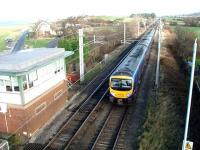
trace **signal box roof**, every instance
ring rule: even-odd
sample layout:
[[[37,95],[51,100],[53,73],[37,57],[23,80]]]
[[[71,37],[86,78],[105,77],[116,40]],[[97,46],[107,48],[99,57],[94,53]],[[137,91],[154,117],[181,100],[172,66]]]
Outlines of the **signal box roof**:
[[[66,51],[62,48],[33,48],[35,49],[31,49],[21,50],[17,52],[8,54],[4,54],[0,55],[0,74],[18,74],[30,71],[31,70],[50,63],[52,61],[63,57],[67,57],[73,54],[73,52],[71,51]]]

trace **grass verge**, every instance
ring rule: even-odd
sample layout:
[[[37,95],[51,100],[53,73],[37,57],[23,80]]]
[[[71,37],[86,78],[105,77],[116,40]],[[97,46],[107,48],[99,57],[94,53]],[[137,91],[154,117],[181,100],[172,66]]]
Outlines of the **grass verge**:
[[[53,39],[50,38],[45,38],[41,39],[35,39],[37,40],[33,39],[26,39],[25,42],[30,48],[34,48],[47,47],[48,42],[51,42],[49,41]]]
[[[6,49],[5,39],[8,38],[12,38],[13,40],[17,40],[15,39],[20,35],[21,31],[24,27],[25,26],[15,26],[13,27],[0,27],[0,51],[2,51]]]
[[[184,123],[184,117],[183,117],[186,95],[186,89],[185,80],[184,76],[180,72],[179,67],[176,62],[172,55],[167,50],[163,52],[162,51],[160,77],[160,86],[158,94],[158,99],[155,105],[155,93],[152,91],[151,98],[148,103],[148,108],[145,122],[143,126],[144,131],[143,132],[139,139],[140,143],[139,144],[139,150],[176,150],[181,149],[183,137]]]

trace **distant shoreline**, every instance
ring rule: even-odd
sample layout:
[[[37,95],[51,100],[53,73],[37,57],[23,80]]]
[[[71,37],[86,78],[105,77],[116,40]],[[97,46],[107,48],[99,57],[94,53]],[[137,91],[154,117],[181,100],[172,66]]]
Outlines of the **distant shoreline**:
[[[20,26],[27,25],[33,23],[33,21],[0,21],[0,28],[11,27]]]

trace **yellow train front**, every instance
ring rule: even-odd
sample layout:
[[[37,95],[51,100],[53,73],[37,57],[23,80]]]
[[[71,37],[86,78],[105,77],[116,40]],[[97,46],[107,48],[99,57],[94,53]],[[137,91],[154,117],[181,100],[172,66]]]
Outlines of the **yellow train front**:
[[[109,92],[110,90],[109,98],[111,102],[119,104],[129,104],[134,101],[134,97],[141,81],[141,77],[144,70],[145,65],[147,62],[149,57],[150,51],[150,47],[154,34],[155,30],[153,29],[152,29],[144,35],[140,42],[133,48],[129,54],[123,61],[116,69],[112,74],[110,77],[109,86]]]
[[[120,104],[127,104],[132,102],[133,96],[133,82],[131,77],[127,76],[112,76],[110,79],[110,88],[109,86],[110,94],[110,101],[113,102]]]

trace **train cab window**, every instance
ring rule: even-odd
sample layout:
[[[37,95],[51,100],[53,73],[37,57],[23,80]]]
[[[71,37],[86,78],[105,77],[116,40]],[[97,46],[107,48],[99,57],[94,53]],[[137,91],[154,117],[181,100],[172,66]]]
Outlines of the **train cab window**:
[[[132,87],[132,81],[129,79],[120,79],[114,78],[112,79],[111,80],[111,88],[115,90],[119,90],[126,91],[131,89]]]

